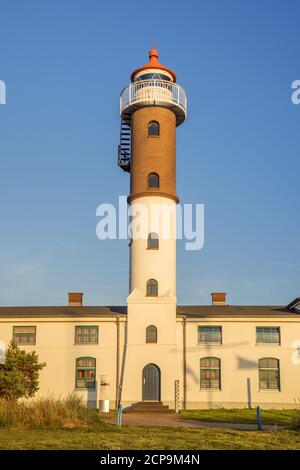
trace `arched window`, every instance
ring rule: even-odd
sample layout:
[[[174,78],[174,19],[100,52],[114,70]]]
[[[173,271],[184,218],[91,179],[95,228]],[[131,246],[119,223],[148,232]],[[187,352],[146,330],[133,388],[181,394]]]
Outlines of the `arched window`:
[[[154,297],[158,296],[158,282],[154,279],[150,279],[147,281],[146,294],[146,295],[150,297]]]
[[[263,358],[259,360],[258,366],[259,368],[259,390],[280,390],[280,379],[279,364],[279,360],[275,358]]]
[[[91,389],[96,389],[96,359],[91,357],[81,357],[76,359],[76,388]]]
[[[159,188],[159,175],[155,173],[150,173],[148,176],[148,188]]]
[[[149,325],[146,329],[146,343],[157,343],[157,328],[153,325]]]
[[[155,121],[151,121],[148,125],[148,136],[159,136],[160,132],[159,123]]]
[[[147,249],[158,249],[159,247],[159,237],[157,233],[153,232],[151,232],[150,234],[149,232],[148,238]]]
[[[205,389],[221,389],[221,372],[220,368],[221,366],[219,358],[211,357],[205,357],[200,360],[200,388]]]

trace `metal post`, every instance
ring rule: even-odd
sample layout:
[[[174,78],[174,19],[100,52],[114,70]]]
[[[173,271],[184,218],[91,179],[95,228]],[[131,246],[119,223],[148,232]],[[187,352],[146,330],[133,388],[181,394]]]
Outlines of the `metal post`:
[[[257,426],[259,431],[262,431],[262,423],[261,410],[260,406],[257,406]]]
[[[175,412],[178,413],[179,413],[179,380],[175,380]]]
[[[117,427],[121,427],[122,423],[122,406],[123,405],[119,404],[117,418]]]

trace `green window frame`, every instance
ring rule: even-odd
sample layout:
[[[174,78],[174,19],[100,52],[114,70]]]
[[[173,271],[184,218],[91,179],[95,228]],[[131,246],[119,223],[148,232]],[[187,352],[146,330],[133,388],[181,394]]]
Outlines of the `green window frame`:
[[[280,327],[256,327],[256,344],[258,345],[265,344],[280,345],[281,341],[280,334]]]
[[[198,326],[198,344],[210,344],[221,345],[222,343],[222,327],[220,326]]]
[[[200,389],[208,389],[221,390],[221,359],[214,357],[205,357],[200,359]]]
[[[266,358],[268,357],[259,359],[258,367],[259,369],[259,390],[267,390],[280,391],[280,364],[278,358]]]
[[[14,326],[13,329],[13,340],[16,344],[21,345],[36,345],[36,326]]]
[[[99,338],[99,327],[96,325],[78,325],[80,326],[75,326],[75,344],[98,344]]]
[[[96,359],[92,357],[80,357],[76,359],[76,389],[96,389]]]

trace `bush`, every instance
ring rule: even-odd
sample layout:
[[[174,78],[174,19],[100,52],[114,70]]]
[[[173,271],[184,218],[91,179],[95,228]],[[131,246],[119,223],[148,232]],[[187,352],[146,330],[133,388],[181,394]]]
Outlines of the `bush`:
[[[9,427],[25,429],[36,428],[66,428],[85,427],[93,425],[103,425],[100,420],[98,413],[95,409],[89,409],[85,407],[79,397],[73,394],[64,399],[59,398],[57,399],[50,397],[37,399],[29,401],[24,401],[16,402],[13,400],[0,399],[0,427]]]
[[[23,397],[28,398],[33,397],[39,388],[39,372],[47,365],[44,363],[39,363],[39,359],[37,354],[35,351],[27,352],[19,348],[16,343],[11,342],[5,354],[5,363],[0,365],[0,398],[12,400],[16,400]]]

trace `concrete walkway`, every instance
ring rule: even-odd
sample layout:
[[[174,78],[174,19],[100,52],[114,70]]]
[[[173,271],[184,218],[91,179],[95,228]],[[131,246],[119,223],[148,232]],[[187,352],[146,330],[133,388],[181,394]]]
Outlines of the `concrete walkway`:
[[[132,412],[127,414],[123,412],[122,424],[127,425],[145,426],[147,427],[156,426],[179,427],[184,427],[195,428],[199,427],[204,428],[222,428],[240,430],[257,431],[257,424],[229,423],[209,422],[194,420],[187,420],[181,419],[179,414],[173,413],[167,414],[161,413],[137,413]],[[282,428],[281,426],[268,425],[264,425],[262,430],[274,430]],[[116,424],[116,418],[108,418],[104,421],[111,424]]]

